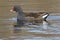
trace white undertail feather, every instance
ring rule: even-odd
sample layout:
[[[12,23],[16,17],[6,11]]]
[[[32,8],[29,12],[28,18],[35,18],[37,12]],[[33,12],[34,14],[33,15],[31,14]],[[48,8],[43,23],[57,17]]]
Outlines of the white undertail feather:
[[[43,21],[43,27],[44,29],[48,29],[48,23],[45,21]]]
[[[49,15],[47,14],[41,17],[44,18]]]

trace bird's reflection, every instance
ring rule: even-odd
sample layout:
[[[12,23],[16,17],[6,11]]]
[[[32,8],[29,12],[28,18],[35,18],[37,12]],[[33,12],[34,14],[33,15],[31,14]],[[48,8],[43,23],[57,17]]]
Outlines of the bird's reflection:
[[[41,27],[42,27],[42,29],[46,29],[47,31],[48,27],[49,27],[49,22],[47,20],[42,22],[42,26]],[[22,32],[22,30],[21,27],[14,27],[14,33],[19,33]],[[32,24],[33,25],[33,24]],[[39,26],[40,26],[40,25]],[[32,27],[33,28],[33,27]],[[38,27],[37,28],[38,28]],[[40,28],[40,27],[39,27]],[[20,28],[20,29],[19,29]]]
[[[44,21],[43,22],[43,29],[48,29],[49,24],[50,25],[48,21],[46,20]]]
[[[18,33],[22,31],[21,29],[14,29],[14,33]]]

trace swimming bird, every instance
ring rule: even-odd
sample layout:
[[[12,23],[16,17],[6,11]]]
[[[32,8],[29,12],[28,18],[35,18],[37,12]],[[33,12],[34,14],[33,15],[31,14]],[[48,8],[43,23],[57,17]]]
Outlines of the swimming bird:
[[[17,25],[14,26],[23,26],[26,21],[23,10],[22,10],[20,6],[14,5],[12,6],[10,11],[13,12],[17,12],[18,13],[17,16]],[[46,18],[50,15],[46,12],[42,13],[42,18],[45,22],[46,20]],[[31,13],[31,14],[28,15],[35,18],[38,18],[38,16],[41,16],[35,13]]]

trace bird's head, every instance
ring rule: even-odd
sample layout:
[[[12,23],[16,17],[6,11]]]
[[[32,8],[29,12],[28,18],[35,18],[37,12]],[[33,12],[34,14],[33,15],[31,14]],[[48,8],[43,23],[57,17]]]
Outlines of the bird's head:
[[[18,6],[13,6],[15,5],[12,6],[10,11],[12,12],[16,12],[20,11],[20,7]]]

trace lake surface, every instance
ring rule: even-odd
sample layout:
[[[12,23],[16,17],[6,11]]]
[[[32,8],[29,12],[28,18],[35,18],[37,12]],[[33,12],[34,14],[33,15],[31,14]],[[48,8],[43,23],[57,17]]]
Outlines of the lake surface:
[[[49,16],[47,19],[47,21],[42,21],[44,22],[37,25],[28,25],[21,27],[16,27],[16,28],[13,26],[16,22],[16,18],[11,18],[7,19],[9,18],[5,19],[1,19],[0,17],[0,40],[60,40],[60,16]]]

